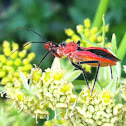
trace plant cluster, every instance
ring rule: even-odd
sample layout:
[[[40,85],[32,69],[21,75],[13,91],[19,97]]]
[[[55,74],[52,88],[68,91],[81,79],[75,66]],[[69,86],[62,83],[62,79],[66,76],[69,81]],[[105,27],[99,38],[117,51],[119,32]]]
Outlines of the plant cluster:
[[[32,66],[30,62],[32,61],[35,56],[35,54],[33,53],[29,53],[27,56],[27,52],[30,47],[30,46],[25,47],[23,51],[18,51],[18,50],[12,55],[10,54],[14,53],[12,52],[19,48],[19,45],[17,43],[13,42],[12,41],[12,46],[8,41],[4,41],[2,45],[2,50],[0,56],[0,77],[1,81],[0,84],[4,85],[13,83],[20,78],[18,70],[24,72],[25,75],[29,74],[30,70],[31,70]]]
[[[57,58],[55,58],[54,62],[51,68],[46,69],[44,73],[40,68],[36,68],[36,67],[31,69],[31,73],[26,79],[26,76],[22,73],[24,72],[20,72],[21,82],[17,80],[14,84],[9,85],[11,84],[5,86],[6,92],[8,96],[13,102],[13,106],[17,107],[19,111],[23,111],[28,114],[32,115],[35,118],[37,123],[37,119],[42,119],[46,118],[48,121],[43,124],[46,126],[52,126],[56,124],[73,126],[74,125],[93,125],[95,126],[100,125],[104,126],[108,125],[115,126],[121,125],[125,125],[126,119],[125,120],[126,109],[126,105],[124,104],[120,101],[118,101],[118,98],[126,100],[125,99],[125,85],[124,88],[118,88],[117,90],[113,91],[112,90],[114,86],[117,86],[117,82],[115,83],[109,83],[109,85],[105,88],[107,89],[101,89],[99,92],[99,88],[96,87],[91,97],[90,92],[87,87],[83,87],[81,92],[77,94],[75,90],[74,86],[70,81],[75,79],[81,73],[77,70],[70,69],[72,70],[68,72],[63,68],[61,68],[60,60]],[[51,121],[49,120],[50,110],[55,112],[54,119]],[[74,72],[73,76],[69,78],[69,74],[71,74]],[[90,83],[90,87],[92,86]]]
[[[77,25],[77,33],[71,29],[65,29],[65,33],[70,37],[65,42],[76,41],[81,40],[81,46],[86,47],[106,47],[114,53],[113,55],[117,56],[121,61],[117,63],[117,65],[112,67],[113,73],[113,79],[111,78],[110,71],[109,67],[100,68],[94,90],[91,96],[85,82],[81,80],[75,80],[81,73],[81,71],[74,68],[68,60],[55,58],[51,68],[47,68],[44,72],[41,68],[34,67],[30,64],[35,55],[34,53],[27,54],[29,47],[27,47],[22,51],[17,51],[11,55],[13,51],[20,46],[14,42],[11,45],[8,41],[4,41],[1,49],[0,60],[0,77],[1,81],[0,86],[1,96],[4,97],[5,95],[12,104],[11,109],[13,112],[13,107],[17,108],[18,112],[5,113],[4,110],[6,110],[6,105],[0,104],[1,109],[0,118],[0,125],[8,125],[13,124],[14,126],[23,125],[34,125],[33,117],[39,125],[49,126],[53,126],[58,125],[65,126],[69,125],[70,126],[124,126],[126,125],[126,92],[125,79],[121,79],[121,68],[120,64],[123,60],[125,55],[126,45],[125,47],[126,36],[126,32],[118,48],[117,47],[116,37],[114,33],[112,36],[112,39],[110,43],[106,43],[106,32],[108,32],[108,25],[105,24],[105,20],[103,16],[103,27],[101,27],[102,21],[102,15],[105,13],[108,6],[109,0],[103,0],[105,1],[100,1],[97,13],[92,24],[89,18],[85,19],[83,25]],[[23,6],[22,12],[28,11],[25,13],[26,15],[28,21],[29,19],[31,24],[39,24],[41,19],[43,18],[35,14],[35,18],[39,17],[39,22],[35,23],[34,16],[31,16],[34,11],[33,10],[37,7],[37,13],[38,15],[38,8],[43,9],[39,5],[40,0],[36,6],[33,1],[32,1]],[[56,8],[49,12],[42,15],[46,20],[41,24],[47,24],[48,16],[53,16],[55,12],[59,9],[56,4]],[[26,26],[27,22],[24,17],[20,12],[17,17],[16,15],[13,20],[22,20],[22,24]],[[52,2],[49,4],[43,1],[43,7],[47,8],[47,6],[52,7]],[[85,71],[91,72],[91,66],[85,66]],[[19,120],[15,120],[15,117],[24,119],[26,122],[25,124]],[[94,80],[89,81],[91,90],[92,89]],[[17,11],[23,4],[18,3],[16,7]],[[30,8],[33,7],[31,10],[26,10],[27,6],[28,4]],[[13,9],[11,7],[9,12],[13,13]],[[42,124],[39,123],[40,120],[44,120]],[[124,64],[124,70],[126,73],[126,67]],[[73,12],[72,8],[71,10],[72,14]],[[41,10],[40,12],[45,12]],[[4,16],[4,13],[1,14]],[[24,0],[21,2],[25,2]],[[10,57],[8,61],[9,55]],[[13,23],[14,21],[10,22]],[[32,124],[28,123],[31,122]]]

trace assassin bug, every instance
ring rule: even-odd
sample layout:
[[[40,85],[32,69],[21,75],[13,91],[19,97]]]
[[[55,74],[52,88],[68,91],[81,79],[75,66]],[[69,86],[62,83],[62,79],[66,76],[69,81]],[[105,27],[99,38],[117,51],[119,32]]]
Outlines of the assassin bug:
[[[92,90],[91,91],[91,96],[96,82],[96,81],[99,69],[99,67],[101,67],[110,66],[111,76],[111,78],[113,78],[112,74],[112,70],[111,66],[116,65],[117,62],[120,61],[117,57],[116,57],[110,52],[107,49],[99,47],[87,47],[89,48],[84,47],[80,47],[80,41],[79,41],[76,43],[73,41],[69,43],[65,44],[67,43],[63,42],[60,44],[59,45],[49,41],[47,42],[30,42],[25,45],[24,46],[24,47],[30,44],[31,43],[45,43],[45,47],[48,51],[44,57],[41,60],[38,65],[39,68],[41,64],[46,57],[49,53],[53,53],[53,55],[59,58],[62,58],[64,56],[68,57],[70,60],[72,65],[76,68],[82,71],[82,72],[84,79],[85,80],[89,90],[90,92],[90,89],[88,81],[85,73],[83,68],[79,65],[84,64],[89,64],[89,65],[97,67],[96,73]],[[43,38],[43,37],[39,35],[39,34],[32,30],[27,30],[29,31],[31,31],[35,33],[41,37]],[[16,51],[18,50],[17,48],[11,55]],[[76,63],[74,62],[75,60],[76,62]],[[22,27],[18,27],[20,28]],[[23,29],[25,28],[22,28]],[[25,29],[26,30],[28,29]]]

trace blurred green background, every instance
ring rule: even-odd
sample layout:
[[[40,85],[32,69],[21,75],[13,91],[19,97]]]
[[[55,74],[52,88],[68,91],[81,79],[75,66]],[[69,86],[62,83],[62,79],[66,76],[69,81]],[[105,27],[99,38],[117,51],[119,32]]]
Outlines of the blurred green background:
[[[58,43],[59,43],[66,39],[67,37],[64,32],[65,27],[66,28],[71,28],[75,29],[77,24],[83,24],[83,20],[87,18],[89,18],[93,21],[95,14],[97,10],[98,4],[100,0],[47,0],[1,0],[0,3],[0,43],[2,43],[4,39],[5,40],[14,41],[20,44],[21,45],[27,42],[28,41],[45,41],[35,34],[34,33],[19,29],[15,32],[15,28],[20,27],[22,27],[34,30],[44,37],[48,40]],[[126,7],[125,0],[110,0],[106,15],[105,16],[106,24],[108,24],[109,22],[110,29],[108,34],[107,35],[109,42],[111,39],[112,33],[114,32],[116,34],[118,45],[125,31],[126,27]],[[36,57],[32,63],[37,64],[41,59],[46,52],[46,50],[42,44],[32,44],[31,51],[35,52],[36,56]],[[45,60],[41,66],[41,67],[45,69],[45,68],[49,67],[52,61],[53,57],[54,56],[50,55]]]
[[[92,23],[95,16],[97,9],[98,5],[101,0],[0,0],[0,44],[2,44],[3,40],[7,40],[10,42],[14,41],[16,42],[21,46],[28,41],[45,41],[40,38],[40,37],[33,33],[32,32],[19,29],[15,32],[16,27],[23,27],[29,29],[35,30],[37,32],[49,41],[53,41],[54,42],[59,43],[68,38],[65,34],[64,29],[67,28],[71,28],[75,30],[76,29],[76,25],[81,24],[83,24],[83,20],[87,18],[91,18]],[[118,46],[126,30],[126,7],[125,0],[110,0],[109,3],[107,11],[105,15],[106,24],[109,24],[109,31],[107,34],[108,41],[111,41],[112,34],[115,32]],[[47,50],[45,49],[43,44],[32,44],[30,51],[31,52],[35,52],[36,56],[32,63],[34,64],[38,64],[42,57],[46,54]],[[41,66],[41,68],[46,69],[44,68],[50,67],[54,56],[53,55],[49,55],[44,61]],[[125,56],[123,63],[122,61],[122,65],[126,64],[126,58]],[[31,124],[31,120],[26,121]],[[125,76],[124,71],[122,75],[123,76]],[[26,122],[23,126],[28,124]],[[9,120],[13,121],[10,117]],[[19,119],[19,123],[20,125],[20,121]],[[34,122],[33,125],[35,125]],[[0,126],[2,126],[1,123]]]

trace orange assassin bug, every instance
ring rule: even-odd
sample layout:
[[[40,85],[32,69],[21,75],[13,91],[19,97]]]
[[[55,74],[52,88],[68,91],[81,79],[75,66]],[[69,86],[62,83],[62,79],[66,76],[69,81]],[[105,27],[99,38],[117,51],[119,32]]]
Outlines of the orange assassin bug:
[[[98,47],[80,47],[80,42],[79,40],[76,44],[74,41],[67,43],[63,42],[60,44],[59,45],[49,41],[47,42],[30,42],[25,45],[24,46],[24,47],[32,43],[45,43],[44,45],[45,47],[48,51],[44,57],[41,60],[38,65],[39,68],[41,64],[46,57],[49,53],[53,53],[53,55],[59,58],[62,58],[64,56],[68,57],[71,62],[72,65],[76,68],[82,71],[82,72],[84,79],[85,80],[89,90],[90,92],[90,89],[88,81],[84,70],[80,65],[83,64],[88,64],[92,66],[97,67],[96,73],[92,90],[91,91],[91,96],[97,79],[98,72],[100,67],[110,66],[111,76],[111,78],[113,78],[112,74],[112,70],[111,66],[116,65],[117,62],[120,61],[117,57],[114,56],[111,52],[104,48]],[[43,38],[43,37],[39,35],[39,34],[32,30],[25,29],[21,27],[18,27],[26,30],[31,31],[35,33],[41,37]],[[18,50],[18,49],[14,51],[10,56],[16,51]],[[76,63],[74,62],[75,60],[76,62]]]

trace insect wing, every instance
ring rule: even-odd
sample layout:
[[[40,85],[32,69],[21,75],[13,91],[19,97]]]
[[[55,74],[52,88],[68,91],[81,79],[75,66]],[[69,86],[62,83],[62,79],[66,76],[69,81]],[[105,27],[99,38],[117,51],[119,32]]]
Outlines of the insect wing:
[[[117,61],[115,62],[119,61],[121,61],[110,52],[106,49],[105,49],[98,47],[91,47],[89,48],[81,48],[92,53],[92,56],[94,54],[98,56],[99,57],[113,61]]]

